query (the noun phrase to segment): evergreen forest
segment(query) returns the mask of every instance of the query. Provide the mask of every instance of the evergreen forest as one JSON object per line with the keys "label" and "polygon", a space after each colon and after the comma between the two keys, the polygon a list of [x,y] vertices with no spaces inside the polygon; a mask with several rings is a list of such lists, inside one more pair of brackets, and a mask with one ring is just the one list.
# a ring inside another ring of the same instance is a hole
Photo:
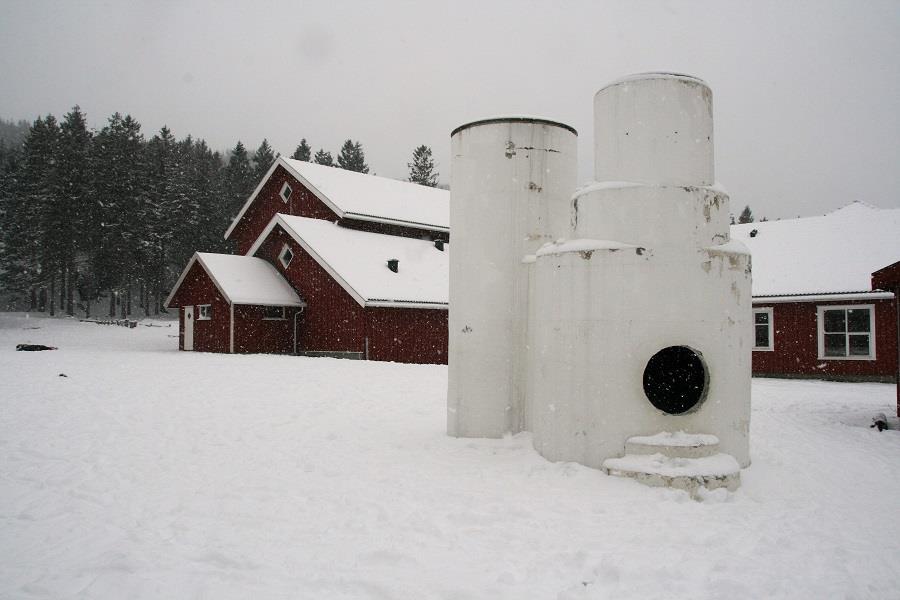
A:
{"label": "evergreen forest", "polygon": [[[147,139],[138,120],[115,112],[99,130],[88,128],[84,112],[77,105],[60,120],[49,114],[29,123],[0,120],[0,310],[28,310],[85,317],[151,316],[164,312],[163,302],[193,252],[232,252],[222,234],[278,156],[265,139],[254,152],[239,142],[224,154],[210,148],[204,140],[188,136],[178,139],[166,126]],[[315,153],[315,162],[368,173],[361,143],[347,140],[335,161],[324,149]],[[310,160],[311,150],[304,138],[293,155],[300,160]]]}

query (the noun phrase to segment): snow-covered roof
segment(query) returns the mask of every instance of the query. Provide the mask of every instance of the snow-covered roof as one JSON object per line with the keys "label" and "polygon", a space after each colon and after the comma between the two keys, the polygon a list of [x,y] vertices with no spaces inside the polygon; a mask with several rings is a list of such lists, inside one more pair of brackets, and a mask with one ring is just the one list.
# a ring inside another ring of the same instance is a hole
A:
{"label": "snow-covered roof", "polygon": [[[290,235],[362,306],[386,306],[446,309],[448,304],[449,260],[449,243],[440,251],[430,241],[361,231],[342,227],[328,221],[280,214],[274,217],[248,254],[253,255],[275,226],[279,225]],[[391,271],[386,264],[391,259],[399,260],[398,272]]]}
{"label": "snow-covered roof", "polygon": [[304,304],[295,291],[270,263],[262,259],[250,256],[204,253],[196,252],[177,281],[165,303],[167,307],[195,262],[199,262],[228,302],[234,304],[276,306],[300,306]]}
{"label": "snow-covered roof", "polygon": [[900,209],[879,209],[861,202],[855,202],[823,216],[760,222],[731,226],[731,237],[749,246],[752,255],[753,277],[752,289],[753,296],[786,295],[803,295],[866,291],[871,289],[871,273],[900,259]]}
{"label": "snow-covered roof", "polygon": [[283,157],[279,157],[251,195],[226,232],[224,237],[228,238],[275,169],[280,165],[342,218],[402,225],[440,231],[449,231],[449,191],[392,179],[380,177]]}

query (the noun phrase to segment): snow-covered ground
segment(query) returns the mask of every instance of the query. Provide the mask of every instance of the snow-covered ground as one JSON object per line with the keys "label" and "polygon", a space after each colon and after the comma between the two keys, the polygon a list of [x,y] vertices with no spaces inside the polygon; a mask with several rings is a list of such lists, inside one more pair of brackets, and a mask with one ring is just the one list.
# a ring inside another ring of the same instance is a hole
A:
{"label": "snow-covered ground", "polygon": [[[444,434],[446,367],[267,356],[232,356],[177,352],[177,326],[124,328],[0,313],[0,598],[338,598],[456,599],[713,598],[897,598],[900,551],[900,431],[877,432],[867,426],[875,412],[894,413],[893,385],[761,380],[753,381],[752,466],[743,472],[743,487],[735,493],[718,490],[699,503],[682,492],[650,488],[573,464],[550,464],[533,452],[528,434],[500,440],[451,439]],[[15,352],[14,345],[25,341],[60,346],[53,352]]]}

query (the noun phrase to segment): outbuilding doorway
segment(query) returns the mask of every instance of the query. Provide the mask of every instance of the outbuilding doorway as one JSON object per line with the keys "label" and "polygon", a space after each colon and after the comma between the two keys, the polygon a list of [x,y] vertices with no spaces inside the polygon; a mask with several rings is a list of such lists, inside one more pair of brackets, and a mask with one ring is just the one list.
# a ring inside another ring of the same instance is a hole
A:
{"label": "outbuilding doorway", "polygon": [[183,350],[188,351],[193,351],[193,339],[194,317],[194,306],[184,306],[184,313],[183,326],[184,330],[183,343]]}

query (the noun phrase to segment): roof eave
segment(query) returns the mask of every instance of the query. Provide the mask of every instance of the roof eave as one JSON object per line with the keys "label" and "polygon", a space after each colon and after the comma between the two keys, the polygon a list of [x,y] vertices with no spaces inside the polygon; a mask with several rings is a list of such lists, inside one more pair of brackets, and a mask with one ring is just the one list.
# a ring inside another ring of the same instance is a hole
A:
{"label": "roof eave", "polygon": [[408,308],[425,309],[448,310],[449,304],[445,302],[413,301],[395,300],[368,300],[365,304],[365,308]]}
{"label": "roof eave", "polygon": [[449,233],[450,229],[446,226],[388,218],[351,212],[346,212],[343,216],[345,219],[379,223],[384,224],[395,225],[444,233]]}
{"label": "roof eave", "polygon": [[894,293],[885,291],[849,291],[847,292],[831,292],[765,295],[755,295],[751,297],[754,304],[822,301],[867,300],[894,299]]}

